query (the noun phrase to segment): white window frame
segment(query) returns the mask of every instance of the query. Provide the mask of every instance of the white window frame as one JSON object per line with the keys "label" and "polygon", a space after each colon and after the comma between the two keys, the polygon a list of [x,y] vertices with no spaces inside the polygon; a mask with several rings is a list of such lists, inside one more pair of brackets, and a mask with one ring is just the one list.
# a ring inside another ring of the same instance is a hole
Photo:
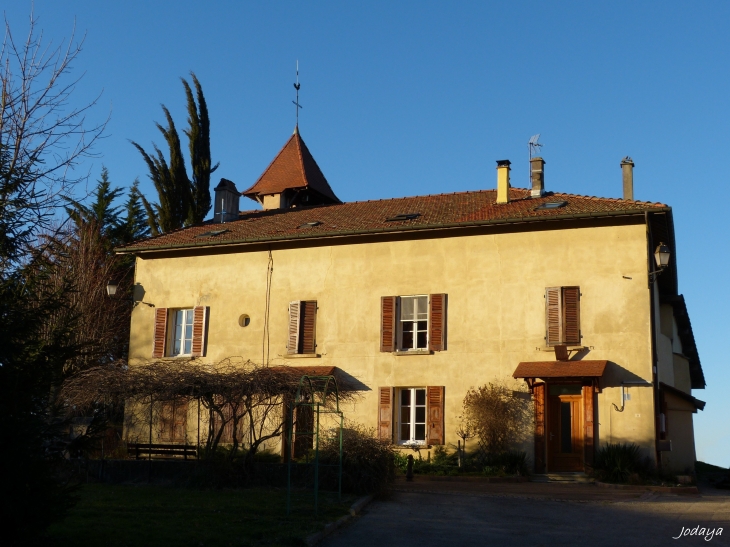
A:
{"label": "white window frame", "polygon": [[[419,295],[398,296],[397,304],[398,302],[396,318],[397,324],[397,351],[405,352],[408,351],[419,351],[417,352],[427,351],[429,347],[430,315],[430,295],[419,294]],[[425,298],[425,308],[424,312],[426,316],[426,326],[425,331],[419,331],[417,327],[418,322],[418,315],[420,311],[417,307],[418,298]],[[403,301],[411,298],[414,302],[414,311],[415,319],[406,320],[402,319]],[[412,347],[405,347],[403,340],[403,323],[413,323],[414,328],[413,333]],[[425,332],[425,345],[422,347],[418,347],[418,332]]]}
{"label": "white window frame", "polygon": [[[192,355],[194,314],[194,308],[179,308],[170,310],[169,326],[170,325],[168,341],[169,357],[175,357],[188,356]],[[178,317],[178,313],[182,313],[182,318],[181,337],[177,336],[177,328],[179,324]],[[185,335],[185,327],[188,323],[189,320],[190,334],[189,339]],[[179,340],[181,352],[175,352],[175,347]],[[185,353],[185,343],[189,342],[189,351]]]}
{"label": "white window frame", "polygon": [[[397,441],[399,445],[409,445],[414,444],[423,446],[427,445],[428,436],[427,423],[427,387],[413,387],[411,388],[400,388],[396,389],[397,397],[397,418],[396,422],[397,428]],[[403,393],[409,392],[411,404],[409,406],[409,438],[406,439],[402,434],[402,425],[404,425],[402,409],[404,408],[402,401]],[[416,439],[416,426],[423,424],[424,439]],[[416,391],[423,391],[423,404],[416,405]],[[416,421],[417,409],[423,407],[423,422]]]}

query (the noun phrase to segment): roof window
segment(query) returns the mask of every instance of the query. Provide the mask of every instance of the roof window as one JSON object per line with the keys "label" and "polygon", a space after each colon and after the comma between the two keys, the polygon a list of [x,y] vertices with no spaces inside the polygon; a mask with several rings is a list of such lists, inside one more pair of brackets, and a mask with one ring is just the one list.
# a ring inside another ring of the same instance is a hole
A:
{"label": "roof window", "polygon": [[560,208],[565,206],[569,202],[565,201],[556,201],[552,202],[546,202],[542,204],[535,208],[535,210],[554,209]]}
{"label": "roof window", "polygon": [[323,223],[320,221],[311,221],[313,222],[309,222],[299,225],[298,228],[312,228],[320,225]]}
{"label": "roof window", "polygon": [[417,218],[422,215],[420,214],[422,213],[407,213],[403,214],[398,214],[393,217],[389,218],[386,218],[386,221],[401,221],[412,220]]}
{"label": "roof window", "polygon": [[197,238],[210,237],[214,237],[229,231],[228,229],[222,229],[220,230],[215,230],[196,235],[195,237]]}

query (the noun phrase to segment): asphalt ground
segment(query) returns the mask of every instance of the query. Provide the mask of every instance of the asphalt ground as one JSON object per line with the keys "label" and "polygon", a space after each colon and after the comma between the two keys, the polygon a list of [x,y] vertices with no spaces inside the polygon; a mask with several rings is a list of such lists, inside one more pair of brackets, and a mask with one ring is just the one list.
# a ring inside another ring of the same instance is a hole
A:
{"label": "asphalt ground", "polygon": [[699,495],[683,495],[607,489],[588,484],[536,483],[502,484],[475,482],[416,481],[410,483],[398,482],[390,493],[374,501],[356,518],[320,543],[324,547],[407,546],[430,547],[481,545],[517,546],[580,545],[622,547],[665,545],[730,545],[730,491],[701,486]]}

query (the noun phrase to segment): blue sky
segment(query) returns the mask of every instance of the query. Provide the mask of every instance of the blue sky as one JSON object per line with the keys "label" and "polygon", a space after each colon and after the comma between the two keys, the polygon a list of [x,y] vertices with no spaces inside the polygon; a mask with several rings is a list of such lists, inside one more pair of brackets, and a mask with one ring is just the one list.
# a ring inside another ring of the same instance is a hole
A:
{"label": "blue sky", "polygon": [[[295,60],[300,62],[301,133],[338,196],[345,201],[490,188],[495,185],[495,159],[511,159],[513,184],[527,186],[527,139],[541,132],[548,190],[611,197],[621,197],[620,159],[629,154],[635,161],[635,198],[668,203],[674,209],[681,293],[685,294],[709,388],[695,394],[709,403],[695,418],[698,458],[730,467],[730,403],[723,387],[730,382],[724,345],[730,337],[730,297],[726,288],[730,259],[712,234],[725,233],[730,190],[728,162],[730,98],[730,2],[692,2],[339,2],[127,1],[36,0],[33,8],[47,39],[57,42],[69,36],[74,23],[87,40],[74,70],[86,73],[75,95],[80,104],[104,90],[93,117],[100,120],[112,111],[107,136],[96,149],[102,157],[81,166],[97,178],[103,162],[116,185],[128,185],[138,176],[151,196],[144,163],[128,141],[132,139],[147,147],[162,140],[152,122],[162,121],[161,102],[169,107],[180,130],[185,126],[184,95],[179,79],[194,70],[203,85],[211,116],[213,158],[222,164],[215,176],[230,178],[242,189],[253,183],[290,135],[294,125],[293,86]],[[16,0],[3,9],[17,37],[25,35],[31,2]]]}

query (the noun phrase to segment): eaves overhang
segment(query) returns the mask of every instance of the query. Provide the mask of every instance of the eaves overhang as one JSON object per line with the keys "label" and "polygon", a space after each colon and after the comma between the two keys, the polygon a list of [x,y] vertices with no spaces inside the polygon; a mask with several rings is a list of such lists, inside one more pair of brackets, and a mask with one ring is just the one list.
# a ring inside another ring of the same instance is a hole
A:
{"label": "eaves overhang", "polygon": [[[150,252],[170,251],[184,249],[220,247],[304,240],[328,239],[349,236],[364,236],[369,235],[450,230],[461,228],[485,227],[503,225],[511,225],[545,223],[568,220],[587,220],[614,217],[645,216],[645,209],[627,209],[621,210],[579,213],[558,214],[547,217],[519,217],[445,223],[435,223],[418,225],[410,224],[406,226],[394,226],[354,230],[319,231],[315,233],[290,234],[279,236],[254,237],[222,240],[217,242],[209,240],[205,241],[169,244],[126,247],[116,248],[115,252],[119,254],[144,254]],[[655,207],[652,212],[671,212],[671,207]]]}

